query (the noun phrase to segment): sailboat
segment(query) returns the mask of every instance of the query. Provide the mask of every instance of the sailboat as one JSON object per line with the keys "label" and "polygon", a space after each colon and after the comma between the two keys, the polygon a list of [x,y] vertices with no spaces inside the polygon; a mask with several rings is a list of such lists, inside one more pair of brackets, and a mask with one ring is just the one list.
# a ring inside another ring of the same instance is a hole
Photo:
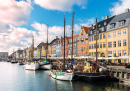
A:
{"label": "sailboat", "polygon": [[32,47],[31,45],[32,51],[31,49],[32,53],[32,59],[31,59],[24,65],[24,69],[27,70],[33,70],[34,71],[38,69],[39,67],[39,63],[34,60],[33,57],[34,45],[34,37],[32,37]]}
{"label": "sailboat", "polygon": [[[51,68],[51,64],[52,63],[48,62],[47,57],[47,55],[48,51],[47,53],[48,49],[48,24],[47,27],[47,41],[46,54],[46,60],[42,62],[40,62],[40,68],[44,70],[50,70]],[[41,53],[41,52],[40,51],[40,53]],[[40,56],[41,56],[41,55],[40,54]]]}
{"label": "sailboat", "polygon": [[23,56],[22,54],[22,58],[19,64],[20,65],[24,65],[23,61],[24,59],[23,60]]}
{"label": "sailboat", "polygon": [[91,61],[85,61],[84,64],[83,69],[79,71],[75,71],[74,73],[76,78],[77,76],[79,79],[91,81],[94,80],[105,80],[106,78],[106,73],[103,69],[103,68],[98,65],[97,58],[97,17],[96,19],[96,63],[92,63]]}
{"label": "sailboat", "polygon": [[50,72],[51,77],[55,79],[60,80],[71,81],[73,78],[74,74],[72,70],[66,70],[65,67],[65,14],[64,16],[64,58],[63,69],[56,70],[52,69]]}

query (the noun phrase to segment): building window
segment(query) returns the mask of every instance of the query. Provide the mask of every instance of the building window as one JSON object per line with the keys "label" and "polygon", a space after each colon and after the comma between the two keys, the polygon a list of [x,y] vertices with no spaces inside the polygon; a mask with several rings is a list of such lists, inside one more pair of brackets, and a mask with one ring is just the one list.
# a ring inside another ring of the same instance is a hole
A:
{"label": "building window", "polygon": [[107,38],[106,37],[106,34],[103,34],[103,39]]}
{"label": "building window", "polygon": [[100,48],[102,48],[102,42],[100,42]]}
{"label": "building window", "polygon": [[88,47],[86,45],[86,50],[88,50]]}
{"label": "building window", "polygon": [[100,39],[102,39],[102,34],[100,34]]}
{"label": "building window", "polygon": [[93,43],[92,45],[92,50],[93,48]]}
{"label": "building window", "polygon": [[114,23],[110,25],[110,28],[114,28],[116,24]]}
{"label": "building window", "polygon": [[124,63],[126,63],[126,60],[123,60]]}
{"label": "building window", "polygon": [[97,48],[99,48],[99,43],[97,43]]}
{"label": "building window", "polygon": [[127,54],[126,50],[123,50],[123,56]]}
{"label": "building window", "polygon": [[113,32],[113,37],[116,37],[116,32]]}
{"label": "building window", "polygon": [[121,56],[121,50],[118,50],[118,56]]}
{"label": "building window", "polygon": [[89,53],[89,56],[91,56],[91,53]]}
{"label": "building window", "polygon": [[126,35],[126,29],[123,30],[123,35]]}
{"label": "building window", "polygon": [[85,45],[85,40],[84,43]]}
{"label": "building window", "polygon": [[123,20],[119,22],[119,25],[122,26],[125,24],[125,20]]}
{"label": "building window", "polygon": [[112,56],[112,51],[108,51],[108,56]]}
{"label": "building window", "polygon": [[114,59],[114,63],[116,63],[116,59]]}
{"label": "building window", "polygon": [[89,42],[91,42],[91,37],[89,37]]}
{"label": "building window", "polygon": [[85,34],[84,37],[85,39]]}
{"label": "building window", "polygon": [[94,49],[96,49],[96,42],[94,45]]}
{"label": "building window", "polygon": [[86,38],[88,38],[88,34],[86,34]]}
{"label": "building window", "polygon": [[96,40],[96,35],[94,35],[94,40]]}
{"label": "building window", "polygon": [[104,27],[101,28],[102,32],[104,31]]}
{"label": "building window", "polygon": [[126,46],[126,40],[123,40],[123,46]]}
{"label": "building window", "polygon": [[85,46],[84,49],[85,51]]}
{"label": "building window", "polygon": [[116,47],[116,41],[113,41],[113,47]]}
{"label": "building window", "polygon": [[121,40],[119,40],[118,43],[118,47],[121,47]]}
{"label": "building window", "polygon": [[89,49],[91,49],[91,45],[89,45]]}
{"label": "building window", "polygon": [[87,39],[86,42],[87,43],[88,43]]}
{"label": "building window", "polygon": [[118,36],[121,36],[121,31],[122,30],[118,31]]}
{"label": "building window", "polygon": [[97,35],[97,40],[99,40],[99,35]]}
{"label": "building window", "polygon": [[106,43],[104,41],[103,43],[103,48],[107,47],[106,46]]}
{"label": "building window", "polygon": [[112,42],[108,42],[108,48],[111,48],[112,46]]}
{"label": "building window", "polygon": [[85,52],[84,55],[85,57]]}
{"label": "building window", "polygon": [[92,53],[92,58],[93,56],[93,51]]}
{"label": "building window", "polygon": [[108,33],[108,38],[111,38],[112,37],[111,33]]}
{"label": "building window", "polygon": [[113,56],[116,57],[116,51],[113,51]]}
{"label": "building window", "polygon": [[93,40],[93,35],[92,37],[92,42]]}

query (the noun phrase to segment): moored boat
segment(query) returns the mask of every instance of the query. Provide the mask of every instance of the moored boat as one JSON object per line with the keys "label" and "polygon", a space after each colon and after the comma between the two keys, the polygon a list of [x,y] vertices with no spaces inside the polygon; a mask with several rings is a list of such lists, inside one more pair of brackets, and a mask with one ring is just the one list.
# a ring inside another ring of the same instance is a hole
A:
{"label": "moored boat", "polygon": [[24,69],[27,70],[33,70],[34,71],[38,69],[39,67],[39,62],[38,64],[35,60],[34,62],[26,62],[28,63],[24,65]]}
{"label": "moored boat", "polygon": [[61,71],[53,70],[50,72],[51,77],[58,80],[71,81],[72,80],[74,75],[73,71],[69,70],[65,71]]}

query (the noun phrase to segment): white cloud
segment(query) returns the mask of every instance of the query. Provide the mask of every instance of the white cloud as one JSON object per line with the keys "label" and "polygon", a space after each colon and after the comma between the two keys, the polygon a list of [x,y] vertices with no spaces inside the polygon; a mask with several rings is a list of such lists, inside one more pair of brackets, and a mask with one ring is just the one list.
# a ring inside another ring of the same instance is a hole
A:
{"label": "white cloud", "polygon": [[31,5],[27,2],[23,1],[7,0],[0,0],[0,23],[7,24],[12,24],[17,26],[25,24],[29,23],[28,22],[28,20],[30,16],[31,9],[32,9]]}
{"label": "white cloud", "polygon": [[71,11],[73,7],[73,5],[75,5],[82,6],[80,7],[84,9],[87,2],[87,0],[34,0],[34,3],[41,6],[42,7],[46,9],[53,10],[67,11]]}
{"label": "white cloud", "polygon": [[115,15],[125,12],[125,9],[130,8],[130,0],[119,0],[118,2],[114,3],[113,2],[114,7],[109,9],[111,13],[111,15]]}
{"label": "white cloud", "polygon": [[88,27],[95,23],[96,19],[92,18],[90,19],[88,19],[84,22],[86,23],[80,23],[81,27],[82,26]]}

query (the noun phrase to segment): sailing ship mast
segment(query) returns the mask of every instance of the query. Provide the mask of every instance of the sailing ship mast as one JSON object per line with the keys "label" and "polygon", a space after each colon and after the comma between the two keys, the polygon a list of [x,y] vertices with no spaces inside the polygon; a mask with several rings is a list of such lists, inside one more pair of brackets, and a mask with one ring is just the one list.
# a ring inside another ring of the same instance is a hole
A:
{"label": "sailing ship mast", "polygon": [[33,56],[34,48],[34,36],[32,34],[32,58],[33,60]]}
{"label": "sailing ship mast", "polygon": [[46,59],[47,61],[47,57],[48,47],[48,23],[47,25],[47,42],[46,53]]}
{"label": "sailing ship mast", "polygon": [[71,62],[73,59],[73,31],[74,33],[73,29],[74,23],[73,25],[74,17],[75,12],[73,10],[72,21],[72,44],[71,57]]}
{"label": "sailing ship mast", "polygon": [[64,16],[64,61],[63,68],[63,72],[65,69],[65,14]]}
{"label": "sailing ship mast", "polygon": [[[97,64],[97,17],[96,19],[96,66]],[[97,70],[97,65],[96,68]]]}

